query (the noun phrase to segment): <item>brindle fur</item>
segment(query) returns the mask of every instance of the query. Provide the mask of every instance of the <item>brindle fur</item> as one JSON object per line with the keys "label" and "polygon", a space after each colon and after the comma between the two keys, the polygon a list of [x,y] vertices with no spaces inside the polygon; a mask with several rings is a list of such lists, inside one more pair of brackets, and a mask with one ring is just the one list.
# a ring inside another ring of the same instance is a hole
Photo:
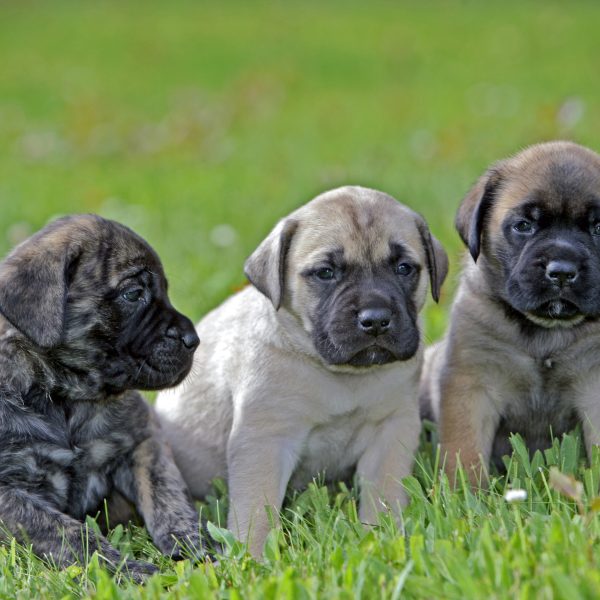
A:
{"label": "brindle fur", "polygon": [[[491,167],[465,198],[457,214],[456,226],[471,255],[466,257],[462,278],[452,309],[449,332],[443,341],[427,351],[420,394],[424,410],[440,420],[440,437],[450,474],[454,474],[458,454],[463,465],[470,467],[472,482],[479,482],[490,461],[502,468],[502,456],[510,451],[508,433],[521,433],[531,452],[548,447],[552,439],[582,423],[587,451],[600,442],[600,403],[598,394],[600,374],[600,232],[594,228],[600,223],[600,156],[590,150],[569,142],[553,142],[534,146]],[[577,277],[562,287],[555,284],[546,271],[551,261],[566,261],[576,266]],[[531,231],[518,231],[524,220],[532,226]]]}
{"label": "brindle fur", "polygon": [[[163,440],[152,409],[133,388],[159,389],[177,383],[188,373],[197,340],[190,321],[171,307],[166,292],[166,281],[158,258],[146,242],[125,227],[91,214],[58,220],[16,248],[0,266],[0,332],[0,520],[10,533],[62,566],[96,551],[113,570],[122,564],[136,580],[156,570],[151,564],[125,559],[103,538],[82,530],[82,520],[101,509],[105,498],[116,491],[136,506],[158,548],[165,554],[180,557],[183,545],[200,548],[198,518],[185,485]],[[138,302],[126,301],[122,294],[131,288],[144,290]]]}

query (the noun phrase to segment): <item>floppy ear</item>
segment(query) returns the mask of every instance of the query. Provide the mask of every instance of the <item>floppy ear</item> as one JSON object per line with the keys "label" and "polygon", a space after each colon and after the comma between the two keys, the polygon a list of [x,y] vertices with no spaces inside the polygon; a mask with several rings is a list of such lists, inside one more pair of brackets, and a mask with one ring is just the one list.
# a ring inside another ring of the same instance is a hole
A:
{"label": "floppy ear", "polygon": [[455,220],[455,226],[461,238],[467,247],[475,263],[480,253],[481,240],[486,217],[495,199],[496,192],[503,178],[503,163],[497,163],[488,170],[477,182],[466,195],[459,208]]}
{"label": "floppy ear", "polygon": [[422,219],[417,222],[418,228],[425,251],[428,269],[430,277],[431,294],[435,302],[439,301],[441,287],[447,275],[449,263],[447,254],[439,241],[431,234],[425,221]]}
{"label": "floppy ear", "polygon": [[11,324],[39,347],[50,348],[60,344],[63,330],[69,272],[80,251],[70,247],[67,238],[51,239],[42,231],[19,245],[0,265],[0,312]]}
{"label": "floppy ear", "polygon": [[247,278],[260,292],[270,299],[276,310],[280,308],[283,298],[285,286],[286,260],[293,236],[299,223],[293,219],[288,219],[279,223],[274,229],[245,262],[244,271]]}

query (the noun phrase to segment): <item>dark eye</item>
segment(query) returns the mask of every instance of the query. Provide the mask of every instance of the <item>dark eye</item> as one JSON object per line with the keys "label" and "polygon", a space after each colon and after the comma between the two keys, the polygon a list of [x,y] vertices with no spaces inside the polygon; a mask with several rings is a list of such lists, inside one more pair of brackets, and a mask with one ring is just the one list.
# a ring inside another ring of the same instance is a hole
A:
{"label": "dark eye", "polygon": [[139,301],[142,297],[143,293],[143,289],[139,288],[137,289],[129,290],[122,293],[122,297],[126,300],[130,302],[135,302]]}
{"label": "dark eye", "polygon": [[335,274],[333,269],[329,268],[319,268],[315,273],[316,277],[320,279],[321,280],[331,280],[334,278]]}
{"label": "dark eye", "polygon": [[413,268],[410,264],[406,263],[400,263],[396,265],[395,270],[397,274],[405,276],[410,274],[413,270]]}
{"label": "dark eye", "polygon": [[592,226],[591,233],[596,236],[600,236],[600,221]]}
{"label": "dark eye", "polygon": [[516,232],[521,233],[529,233],[533,232],[533,224],[530,222],[526,220],[520,220],[513,225],[513,228]]}

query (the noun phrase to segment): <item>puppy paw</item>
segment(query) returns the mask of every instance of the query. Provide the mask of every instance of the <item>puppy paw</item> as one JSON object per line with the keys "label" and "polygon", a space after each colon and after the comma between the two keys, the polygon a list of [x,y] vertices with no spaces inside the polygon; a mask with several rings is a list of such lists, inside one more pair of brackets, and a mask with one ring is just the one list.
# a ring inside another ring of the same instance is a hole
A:
{"label": "puppy paw", "polygon": [[134,560],[126,560],[121,570],[121,574],[126,577],[128,577],[136,583],[144,583],[150,576],[159,571],[158,567],[150,563],[144,561]]}
{"label": "puppy paw", "polygon": [[188,531],[172,530],[167,532],[162,533],[154,539],[154,543],[163,554],[175,560],[181,560],[187,558],[192,558],[196,560],[202,560],[206,557],[207,553],[198,533]]}

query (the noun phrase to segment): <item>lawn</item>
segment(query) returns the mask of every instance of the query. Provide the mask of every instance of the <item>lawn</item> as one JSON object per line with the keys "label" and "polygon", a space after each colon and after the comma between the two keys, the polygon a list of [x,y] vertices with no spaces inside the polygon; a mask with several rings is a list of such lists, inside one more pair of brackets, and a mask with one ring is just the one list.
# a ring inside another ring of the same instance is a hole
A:
{"label": "lawn", "polygon": [[[460,197],[489,163],[541,139],[570,138],[600,150],[600,6],[592,2],[342,2],[138,2],[25,0],[0,4],[0,254],[57,215],[89,211],[122,221],[146,237],[163,258],[175,305],[196,320],[244,283],[242,262],[280,217],[325,189],[352,182],[385,190],[422,213],[450,254],[452,270],[438,307],[431,302],[424,313],[427,340],[438,339],[445,327],[462,249],[452,222]],[[52,570],[15,543],[0,548],[0,597],[263,598],[489,598],[583,598],[600,596],[600,526],[594,511],[600,476],[600,455],[586,469],[577,432],[530,461],[518,440],[507,479],[497,479],[490,492],[452,491],[438,474],[434,444],[424,441],[414,476],[406,481],[412,499],[401,530],[384,518],[381,527],[366,533],[357,522],[353,491],[316,485],[289,500],[283,532],[272,532],[263,563],[252,562],[223,530],[219,533],[228,548],[217,567],[171,562],[155,552],[142,529],[114,530],[111,538],[120,548],[160,564],[162,572],[143,587],[115,582],[92,561],[87,569]],[[579,505],[551,486],[549,465],[576,476],[585,485]],[[509,505],[502,497],[508,487],[524,487],[529,493],[526,501]],[[217,500],[212,499],[207,512],[217,520]]]}

